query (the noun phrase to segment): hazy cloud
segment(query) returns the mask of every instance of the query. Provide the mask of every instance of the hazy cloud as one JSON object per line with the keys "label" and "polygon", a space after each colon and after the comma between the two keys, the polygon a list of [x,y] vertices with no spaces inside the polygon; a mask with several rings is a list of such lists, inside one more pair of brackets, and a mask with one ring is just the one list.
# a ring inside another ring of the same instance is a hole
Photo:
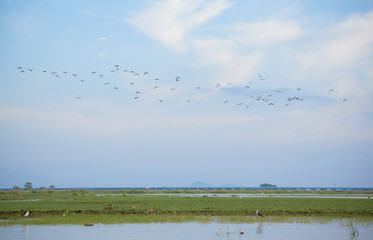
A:
{"label": "hazy cloud", "polygon": [[242,44],[249,45],[266,45],[278,42],[286,41],[290,40],[295,39],[300,35],[301,30],[299,26],[295,22],[285,21],[284,22],[271,20],[271,21],[256,22],[252,23],[248,23],[242,22],[234,24],[231,28],[235,31],[232,37],[234,39],[238,42]]}
{"label": "hazy cloud", "polygon": [[133,13],[133,18],[125,20],[127,21],[135,26],[138,30],[155,39],[171,47],[177,51],[184,51],[187,47],[185,40],[187,34],[194,28],[206,22],[221,13],[225,9],[229,7],[231,3],[224,0],[205,1],[203,0],[191,0],[187,1],[183,0],[166,0],[158,2],[151,2],[151,6],[142,11]]}

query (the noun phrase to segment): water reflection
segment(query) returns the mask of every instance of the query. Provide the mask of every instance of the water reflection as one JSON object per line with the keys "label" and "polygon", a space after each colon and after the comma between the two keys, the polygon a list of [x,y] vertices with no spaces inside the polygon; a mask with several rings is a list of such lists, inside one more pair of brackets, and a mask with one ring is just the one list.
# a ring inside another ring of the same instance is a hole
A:
{"label": "water reflection", "polygon": [[200,223],[196,222],[174,223],[154,223],[132,224],[117,224],[109,225],[97,224],[91,227],[80,226],[76,225],[63,225],[55,226],[45,225],[41,226],[35,225],[27,225],[23,226],[19,225],[0,227],[0,239],[23,239],[27,240],[62,239],[80,239],[78,240],[113,239],[150,240],[154,239],[171,240],[177,239],[182,240],[191,239],[195,240],[224,239],[230,240],[241,239],[325,239],[371,239],[373,235],[373,220],[364,223],[351,221],[353,228],[359,232],[359,235],[351,235],[349,220],[337,220],[326,223],[306,223],[266,222],[266,221],[251,223],[228,223],[210,222]]}
{"label": "water reflection", "polygon": [[257,235],[262,235],[263,231],[263,227],[262,222],[259,222],[256,230]]}

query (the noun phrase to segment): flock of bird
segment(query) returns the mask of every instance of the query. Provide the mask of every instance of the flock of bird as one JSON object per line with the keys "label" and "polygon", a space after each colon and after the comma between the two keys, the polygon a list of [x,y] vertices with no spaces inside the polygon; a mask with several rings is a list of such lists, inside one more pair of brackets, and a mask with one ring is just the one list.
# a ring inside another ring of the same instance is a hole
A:
{"label": "flock of bird", "polygon": [[[289,89],[283,90],[279,89],[269,90],[265,90],[255,89],[256,81],[265,81],[266,79],[262,74],[258,74],[258,78],[247,82],[239,87],[235,86],[230,82],[219,82],[206,88],[200,86],[188,87],[189,91],[185,91],[185,87],[182,83],[183,81],[180,76],[175,76],[173,80],[171,79],[164,81],[157,77],[153,76],[147,71],[140,73],[136,71],[123,68],[116,63],[112,69],[106,72],[100,73],[93,71],[83,74],[85,78],[79,74],[65,70],[60,72],[43,70],[36,70],[29,68],[18,67],[19,74],[33,73],[37,72],[48,75],[54,78],[59,79],[70,77],[84,84],[93,80],[102,80],[102,85],[115,91],[119,91],[123,88],[131,92],[130,96],[133,100],[140,101],[145,98],[147,94],[152,96],[154,101],[162,103],[176,94],[181,89],[180,93],[189,93],[183,96],[186,103],[192,103],[201,104],[205,102],[206,96],[221,89],[223,93],[229,93],[229,89],[234,89],[239,96],[245,96],[238,101],[236,97],[232,97],[234,93],[220,101],[223,104],[232,104],[248,108],[253,104],[259,103],[270,106],[279,105],[285,107],[289,106],[296,102],[302,102],[306,98],[300,97],[302,90],[301,86],[290,91]],[[113,79],[119,79],[114,73],[122,73],[123,78],[127,81],[124,85],[119,86],[117,82],[113,84]],[[74,97],[78,100],[84,99],[82,95]],[[331,87],[327,92],[331,95],[334,91]],[[289,94],[293,92],[293,95],[285,96],[285,93]],[[342,102],[349,101],[345,97]]]}

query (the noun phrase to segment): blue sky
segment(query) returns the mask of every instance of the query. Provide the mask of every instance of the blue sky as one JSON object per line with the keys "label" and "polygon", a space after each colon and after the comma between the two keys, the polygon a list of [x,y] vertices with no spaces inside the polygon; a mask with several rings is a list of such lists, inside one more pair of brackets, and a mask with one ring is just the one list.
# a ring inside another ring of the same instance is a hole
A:
{"label": "blue sky", "polygon": [[125,1],[24,1],[0,0],[0,60],[0,188],[9,188],[30,181],[36,187],[54,185],[58,187],[103,187],[188,186],[198,180],[217,186],[225,184],[253,186],[268,182],[281,186],[341,186],[372,187],[373,147],[373,1],[266,1],[200,0]]}

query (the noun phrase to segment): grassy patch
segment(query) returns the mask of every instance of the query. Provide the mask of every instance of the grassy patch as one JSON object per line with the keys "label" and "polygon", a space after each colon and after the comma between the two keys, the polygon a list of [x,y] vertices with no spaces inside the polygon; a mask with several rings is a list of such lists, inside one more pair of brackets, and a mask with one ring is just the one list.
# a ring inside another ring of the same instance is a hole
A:
{"label": "grassy patch", "polygon": [[[247,198],[231,197],[227,198],[219,197],[196,197],[174,196],[144,195],[131,195],[123,191],[113,191],[107,192],[103,191],[71,190],[63,190],[61,191],[5,191],[0,194],[0,218],[6,221],[0,221],[0,225],[15,224],[73,224],[96,223],[167,222],[197,221],[216,218],[229,219],[229,221],[241,221],[246,222],[255,221],[255,210],[259,209],[266,219],[287,219],[293,217],[302,217],[306,219],[310,217],[357,217],[369,219],[373,219],[373,199],[321,198],[271,198],[253,197]],[[28,219],[24,220],[21,216],[25,210],[31,211]]]}

